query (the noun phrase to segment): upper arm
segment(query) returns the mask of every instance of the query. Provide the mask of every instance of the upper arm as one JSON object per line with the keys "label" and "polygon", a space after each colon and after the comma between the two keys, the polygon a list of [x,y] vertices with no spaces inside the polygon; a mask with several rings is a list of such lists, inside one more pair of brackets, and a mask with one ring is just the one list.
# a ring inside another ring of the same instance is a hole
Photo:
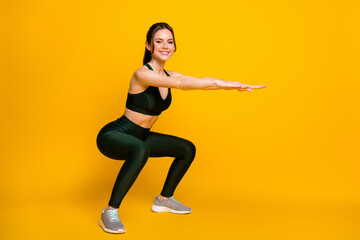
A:
{"label": "upper arm", "polygon": [[143,85],[150,86],[164,87],[171,88],[178,88],[179,90],[181,82],[179,78],[181,76],[172,75],[169,70],[170,77],[168,76],[163,76],[149,70],[138,70],[134,72],[133,76],[135,80],[139,83]]}

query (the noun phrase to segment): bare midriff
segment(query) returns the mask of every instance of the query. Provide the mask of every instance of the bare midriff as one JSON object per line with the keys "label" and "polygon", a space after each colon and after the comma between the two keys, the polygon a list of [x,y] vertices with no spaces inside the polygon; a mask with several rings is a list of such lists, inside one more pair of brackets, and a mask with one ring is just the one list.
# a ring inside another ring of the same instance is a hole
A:
{"label": "bare midriff", "polygon": [[142,127],[147,128],[151,128],[158,118],[160,116],[155,116],[144,114],[137,112],[131,110],[127,108],[125,108],[125,110],[124,115],[130,120],[136,124]]}

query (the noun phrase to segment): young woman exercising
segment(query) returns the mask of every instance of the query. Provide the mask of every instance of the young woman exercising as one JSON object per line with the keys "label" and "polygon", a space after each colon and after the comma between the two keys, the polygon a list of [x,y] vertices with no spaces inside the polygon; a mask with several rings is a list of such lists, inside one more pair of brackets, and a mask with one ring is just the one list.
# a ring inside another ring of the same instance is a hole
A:
{"label": "young woman exercising", "polygon": [[227,81],[209,77],[199,78],[183,75],[177,72],[164,70],[165,63],[173,54],[176,50],[175,38],[173,30],[167,23],[161,22],[152,25],[147,33],[145,45],[145,54],[143,60],[144,65],[135,71],[131,79],[124,113],[120,118],[105,125],[99,132],[97,136],[97,146],[101,153],[110,158],[125,161],[116,179],[108,205],[103,210],[101,215],[100,224],[104,231],[111,233],[125,233],[125,228],[119,218],[118,209],[124,197],[134,182],[149,157],[175,157],[170,168],[160,195],[156,197],[152,206],[152,212],[169,212],[183,214],[190,213],[192,209],[175,200],[173,196],[175,189],[191,164],[195,156],[196,148],[191,141],[175,136],[149,131],[159,117],[162,111],[166,110],[171,104],[171,88],[186,90],[205,89],[235,89],[241,91],[249,91],[265,87],[265,85],[249,85],[233,81]]}

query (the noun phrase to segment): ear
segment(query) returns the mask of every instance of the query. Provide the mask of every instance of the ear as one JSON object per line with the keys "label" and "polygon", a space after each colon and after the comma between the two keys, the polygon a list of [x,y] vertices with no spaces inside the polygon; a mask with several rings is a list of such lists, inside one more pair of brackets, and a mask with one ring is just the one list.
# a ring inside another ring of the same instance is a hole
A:
{"label": "ear", "polygon": [[146,48],[151,52],[151,48],[150,44],[148,44],[147,40],[145,43]]}

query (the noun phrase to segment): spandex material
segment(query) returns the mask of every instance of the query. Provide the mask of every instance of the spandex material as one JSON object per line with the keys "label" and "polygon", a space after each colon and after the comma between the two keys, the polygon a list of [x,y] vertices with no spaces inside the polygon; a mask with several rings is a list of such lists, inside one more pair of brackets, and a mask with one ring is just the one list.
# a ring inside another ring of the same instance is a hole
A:
{"label": "spandex material", "polygon": [[[162,111],[166,110],[171,104],[171,88],[168,88],[168,93],[166,98],[162,99],[160,92],[158,87],[152,86],[148,86],[145,90],[139,93],[128,93],[126,104],[126,108],[131,110],[149,115],[155,116],[160,115]],[[153,70],[150,65],[146,63],[145,65],[151,70]],[[164,71],[168,77],[170,75],[164,70]]]}
{"label": "spandex material", "polygon": [[191,141],[171,135],[150,131],[150,128],[145,128],[138,125],[133,122],[124,115],[119,118],[105,125],[99,132],[96,140],[97,146],[102,154],[112,159],[121,160],[125,160],[116,179],[108,205],[118,209],[124,197],[136,179],[141,170],[147,161],[148,157],[174,157],[160,195],[167,197],[171,197],[180,181],[193,161],[196,153],[196,147]]}

